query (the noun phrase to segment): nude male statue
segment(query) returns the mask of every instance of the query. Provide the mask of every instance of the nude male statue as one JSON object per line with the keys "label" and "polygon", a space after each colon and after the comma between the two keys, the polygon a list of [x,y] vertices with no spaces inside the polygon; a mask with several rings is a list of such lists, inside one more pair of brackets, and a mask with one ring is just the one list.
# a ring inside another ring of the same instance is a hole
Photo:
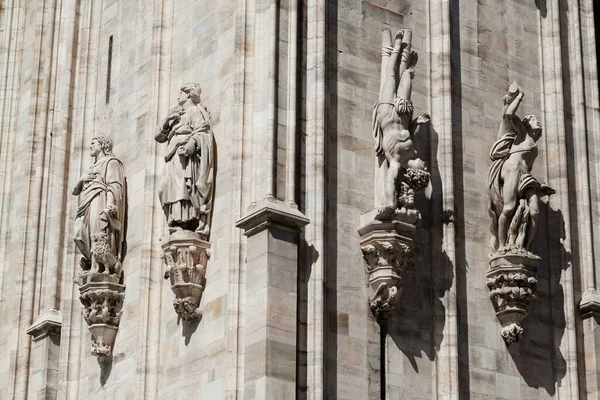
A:
{"label": "nude male statue", "polygon": [[[524,96],[522,89],[514,83],[509,87],[509,92],[504,98],[503,117],[498,134],[498,138],[494,144],[490,153],[490,157],[493,161],[488,176],[488,184],[490,199],[490,209],[492,244],[493,250],[504,250],[509,247],[523,247],[529,249],[534,238],[539,210],[539,197],[556,193],[553,189],[546,185],[540,184],[531,174],[531,170],[538,153],[537,142],[542,134],[542,125],[534,115],[528,115],[521,119],[515,114]],[[519,221],[513,221],[517,209],[521,201],[529,216]],[[514,240],[518,230],[525,231],[525,241],[522,246]]]}
{"label": "nude male statue", "polygon": [[409,185],[405,176],[407,169],[417,173],[421,172],[420,179],[428,181],[429,177],[423,161],[417,157],[412,138],[418,125],[428,123],[430,119],[429,113],[423,113],[416,119],[412,121],[413,111],[413,105],[411,100],[412,84],[417,57],[416,53],[411,51],[411,37],[412,33],[409,29],[396,32],[393,47],[390,29],[382,31],[382,69],[379,101],[375,104],[373,114],[373,133],[377,155],[384,155],[387,168],[384,184],[385,204],[379,209],[380,213],[388,213],[399,208],[399,196],[401,191]]}

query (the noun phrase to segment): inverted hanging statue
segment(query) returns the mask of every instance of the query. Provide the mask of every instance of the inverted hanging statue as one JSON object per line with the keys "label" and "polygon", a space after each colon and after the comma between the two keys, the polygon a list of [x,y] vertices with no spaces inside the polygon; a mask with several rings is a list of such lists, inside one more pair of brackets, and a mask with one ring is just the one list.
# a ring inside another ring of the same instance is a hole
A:
{"label": "inverted hanging statue", "polygon": [[158,143],[167,143],[165,158],[166,165],[159,191],[159,198],[169,226],[169,236],[163,244],[163,258],[167,267],[165,278],[170,278],[173,292],[177,295],[173,305],[177,313],[186,321],[198,318],[197,310],[204,289],[205,271],[210,252],[209,239],[214,190],[215,158],[214,138],[210,122],[210,115],[201,102],[201,89],[198,83],[189,83],[182,86],[178,98],[178,103],[159,124],[155,138]]}
{"label": "inverted hanging statue", "polygon": [[122,162],[112,155],[113,144],[110,138],[103,136],[96,136],[91,141],[90,152],[94,162],[83,177],[79,180],[72,193],[80,197],[75,224],[75,244],[82,254],[80,261],[81,270],[76,281],[80,286],[80,300],[84,307],[84,317],[92,334],[92,354],[98,356],[111,356],[120,319],[124,295],[122,264],[126,254],[127,186]]}
{"label": "inverted hanging statue", "polygon": [[366,223],[359,229],[361,247],[367,267],[367,277],[373,294],[369,302],[371,308],[378,318],[386,319],[392,313],[399,300],[402,290],[402,271],[412,258],[415,226],[420,220],[420,214],[415,207],[415,192],[428,187],[430,176],[423,161],[417,156],[413,142],[413,137],[418,127],[429,122],[430,118],[429,113],[423,113],[413,120],[412,83],[418,58],[416,53],[411,50],[412,32],[406,29],[397,32],[393,41],[391,31],[385,28],[382,32],[382,55],[381,80],[379,100],[375,105],[373,111],[373,135],[376,155],[379,169],[375,179],[376,203],[377,209],[372,213],[368,213]]}
{"label": "inverted hanging statue", "polygon": [[420,215],[414,207],[414,192],[424,189],[428,185],[430,176],[423,161],[417,157],[413,142],[413,137],[418,126],[430,122],[430,116],[426,111],[413,120],[412,83],[418,58],[417,53],[411,50],[412,31],[408,30],[397,31],[393,46],[392,45],[390,30],[384,30],[382,34],[382,69],[379,101],[375,104],[373,112],[373,132],[375,151],[383,170],[383,188],[375,188],[383,191],[385,203],[380,206],[377,219],[383,221],[396,219],[410,223],[418,222]]}
{"label": "inverted hanging statue", "polygon": [[524,91],[514,82],[504,98],[503,115],[497,138],[490,153],[492,163],[488,176],[489,210],[491,225],[491,242],[490,269],[487,274],[490,296],[502,325],[502,335],[507,343],[518,341],[523,331],[520,322],[527,314],[526,306],[536,299],[536,272],[540,258],[529,251],[536,232],[540,197],[556,193],[553,188],[538,181],[531,173],[532,166],[538,154],[537,142],[542,134],[542,125],[534,115],[528,115],[522,118],[515,116],[524,96]]}

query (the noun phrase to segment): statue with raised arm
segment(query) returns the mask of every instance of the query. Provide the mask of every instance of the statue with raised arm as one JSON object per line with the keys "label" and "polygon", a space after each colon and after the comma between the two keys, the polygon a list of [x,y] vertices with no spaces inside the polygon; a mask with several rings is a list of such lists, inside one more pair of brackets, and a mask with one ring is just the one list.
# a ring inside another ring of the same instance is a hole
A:
{"label": "statue with raised arm", "polygon": [[534,115],[527,115],[521,119],[515,115],[524,95],[523,90],[514,82],[510,87],[508,94],[504,97],[503,116],[500,126],[497,139],[490,152],[490,157],[493,161],[488,174],[488,186],[490,201],[489,211],[491,220],[491,243],[493,251],[504,251],[509,248],[529,249],[534,238],[539,210],[539,197],[556,193],[551,187],[540,183],[531,174],[531,170],[538,153],[537,142],[542,134],[542,125]]}
{"label": "statue with raised arm", "polygon": [[490,268],[486,274],[490,296],[498,318],[502,326],[501,335],[508,344],[518,341],[524,330],[520,323],[527,314],[526,307],[536,299],[537,284],[536,271],[541,258],[529,251],[534,239],[539,211],[539,197],[556,193],[551,187],[539,183],[531,173],[532,167],[538,154],[537,142],[542,135],[542,127],[538,119],[530,114],[521,119],[516,114],[524,96],[524,91],[514,82],[504,97],[503,114],[496,140],[490,152],[492,163],[488,174],[489,210],[491,222],[491,241],[492,251],[489,261]]}
{"label": "statue with raised arm", "polygon": [[203,239],[207,239],[210,232],[210,218],[213,200],[214,162],[215,158],[213,133],[211,129],[210,116],[206,109],[201,103],[201,89],[199,84],[193,83],[182,85],[178,99],[178,103],[159,124],[155,139],[159,143],[168,143],[165,156],[166,168],[159,191],[159,198],[170,228],[194,231]]}
{"label": "statue with raised arm", "polygon": [[379,101],[375,104],[373,112],[373,133],[375,150],[378,157],[385,157],[382,161],[384,170],[383,191],[385,203],[379,207],[377,219],[390,221],[400,210],[402,215],[414,209],[414,192],[426,188],[429,182],[429,175],[423,161],[417,156],[412,139],[418,126],[430,122],[429,113],[423,113],[413,120],[413,105],[411,100],[412,84],[418,56],[411,49],[412,31],[402,30],[396,33],[393,44],[391,30],[385,29],[382,33],[382,60],[381,81]]}
{"label": "statue with raised arm", "polygon": [[73,191],[73,195],[79,196],[79,202],[75,224],[75,244],[82,254],[80,265],[84,271],[117,275],[120,279],[122,262],[126,253],[126,208],[127,202],[126,183],[123,166],[120,160],[112,155],[113,142],[108,136],[96,136],[91,140],[90,151],[93,160],[93,164],[79,181]]}

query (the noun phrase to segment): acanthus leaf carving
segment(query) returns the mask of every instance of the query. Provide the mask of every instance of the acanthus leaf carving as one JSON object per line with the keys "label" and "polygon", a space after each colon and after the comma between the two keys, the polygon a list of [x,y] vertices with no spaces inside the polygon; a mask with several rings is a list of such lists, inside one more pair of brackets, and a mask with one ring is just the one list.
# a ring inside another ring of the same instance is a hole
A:
{"label": "acanthus leaf carving", "polygon": [[179,230],[168,237],[167,241],[163,246],[163,260],[167,268],[164,275],[164,279],[170,279],[172,289],[176,296],[173,303],[176,313],[184,320],[189,321],[197,319],[199,315],[198,309],[205,285],[206,266],[210,257],[209,243],[201,240],[195,232]]}
{"label": "acanthus leaf carving", "polygon": [[414,231],[414,226],[397,221],[392,223],[383,224],[375,222],[364,227],[359,230],[361,234],[361,247],[365,263],[368,283],[373,293],[369,300],[370,307],[376,316],[383,319],[388,318],[393,312],[400,299],[402,292],[402,273],[412,257],[412,235]]}

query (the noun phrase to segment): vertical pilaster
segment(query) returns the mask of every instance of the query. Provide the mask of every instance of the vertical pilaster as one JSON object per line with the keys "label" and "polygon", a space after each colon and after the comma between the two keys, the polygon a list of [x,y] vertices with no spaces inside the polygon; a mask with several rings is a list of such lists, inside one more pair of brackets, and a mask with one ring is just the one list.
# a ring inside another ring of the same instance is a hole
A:
{"label": "vertical pilaster", "polygon": [[[570,201],[568,187],[567,154],[565,127],[565,106],[563,80],[562,47],[560,39],[561,29],[566,29],[561,23],[559,14],[560,2],[556,0],[548,0],[547,5],[547,16],[540,18],[540,35],[542,75],[542,102],[544,134],[547,171],[549,184],[556,189],[557,194],[549,199],[548,208],[562,214],[564,227],[553,221],[548,220],[548,230],[559,235],[562,246],[551,246],[549,249],[550,289],[553,311],[552,319],[554,330],[553,334],[554,344],[565,360],[566,367],[565,378],[556,389],[558,398],[575,398],[579,395],[578,366],[576,343],[573,269],[569,256],[571,249],[570,217],[569,208]],[[564,303],[560,304],[556,299],[560,293],[561,287],[564,292]],[[560,281],[557,286],[555,276],[559,277]],[[564,312],[564,323],[561,316]],[[555,363],[555,369],[560,368]],[[564,328],[564,334],[560,333]]]}
{"label": "vertical pilaster", "polygon": [[297,299],[298,251],[300,229],[308,223],[308,219],[296,210],[276,203],[267,203],[239,221],[237,226],[243,229],[248,239],[247,267],[248,271],[245,302],[246,314],[244,345],[245,349],[244,368],[244,394],[246,399],[275,399],[294,398],[296,394]]}
{"label": "vertical pilaster", "polygon": [[[433,202],[432,212],[433,216],[454,215],[455,210],[454,167],[453,151],[462,151],[453,140],[452,117],[452,74],[450,58],[451,50],[451,33],[450,2],[446,0],[430,0],[428,4],[429,18],[429,49],[432,67],[430,81],[430,110],[432,110],[432,128],[439,133],[439,142],[437,146],[437,154],[432,155],[438,159],[441,182],[441,202]],[[438,266],[431,272],[435,282],[439,282],[439,287],[445,287],[444,282],[452,282],[445,295],[441,299],[445,315],[434,315],[434,325],[444,323],[443,334],[435,363],[434,382],[436,399],[459,399],[458,320],[457,293],[457,280],[459,268],[456,255],[456,230],[454,218],[446,220],[436,219],[436,226],[441,225],[441,235],[433,235],[431,249],[441,248],[446,257],[445,259],[433,258],[436,263],[450,263],[448,267]]]}

